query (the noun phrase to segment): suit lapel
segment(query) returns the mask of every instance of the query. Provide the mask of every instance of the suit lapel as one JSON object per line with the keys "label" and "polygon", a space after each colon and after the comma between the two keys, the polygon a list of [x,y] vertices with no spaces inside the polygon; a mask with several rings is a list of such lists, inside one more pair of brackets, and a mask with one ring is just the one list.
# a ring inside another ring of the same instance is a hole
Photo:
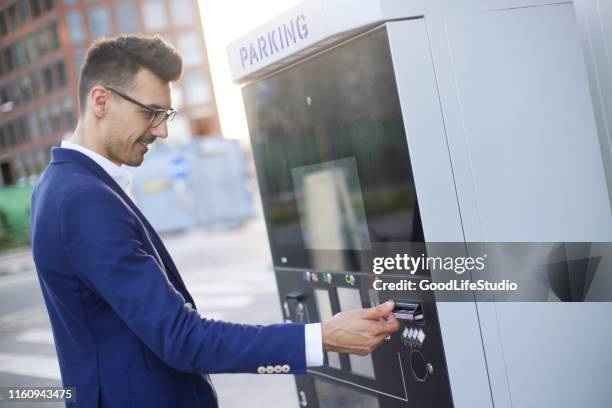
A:
{"label": "suit lapel", "polygon": [[130,207],[144,227],[146,233],[151,240],[164,269],[168,277],[177,290],[179,290],[185,299],[191,303],[195,309],[195,303],[188,291],[171,257],[161,239],[153,227],[132,200],[107,172],[94,161],[84,154],[74,150],[54,147],[52,151],[53,157],[52,162],[69,161],[74,162],[90,171],[123,199],[126,204]]}

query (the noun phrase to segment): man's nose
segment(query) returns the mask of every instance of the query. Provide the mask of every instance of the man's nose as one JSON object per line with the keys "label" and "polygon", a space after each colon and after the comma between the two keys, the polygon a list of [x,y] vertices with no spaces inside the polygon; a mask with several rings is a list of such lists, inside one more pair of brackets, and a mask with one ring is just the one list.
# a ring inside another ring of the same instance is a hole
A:
{"label": "man's nose", "polygon": [[164,121],[163,123],[158,126],[154,128],[149,128],[149,133],[153,136],[158,137],[162,139],[164,139],[168,137],[167,121]]}

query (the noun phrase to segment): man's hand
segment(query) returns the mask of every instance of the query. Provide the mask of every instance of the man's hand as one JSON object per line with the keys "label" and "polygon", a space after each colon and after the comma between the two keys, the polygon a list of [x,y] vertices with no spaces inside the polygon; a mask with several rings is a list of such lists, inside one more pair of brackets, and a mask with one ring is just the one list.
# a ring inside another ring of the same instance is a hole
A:
{"label": "man's hand", "polygon": [[323,350],[362,355],[366,355],[373,351],[386,337],[400,329],[399,323],[392,312],[394,305],[394,301],[388,301],[373,308],[346,311],[337,314],[322,324],[322,330]]}

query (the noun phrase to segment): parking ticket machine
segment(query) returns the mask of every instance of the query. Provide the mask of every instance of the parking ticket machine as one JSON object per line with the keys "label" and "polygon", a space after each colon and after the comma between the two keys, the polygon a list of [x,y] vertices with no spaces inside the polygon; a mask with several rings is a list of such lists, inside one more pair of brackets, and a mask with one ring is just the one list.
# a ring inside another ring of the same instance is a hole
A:
{"label": "parking ticket machine", "polygon": [[[611,204],[605,163],[574,6],[570,1],[510,0],[486,1],[307,0],[228,46],[233,79],[241,84],[283,317],[287,322],[321,322],[344,310],[373,306],[395,298],[402,328],[367,357],[326,352],[324,366],[309,368],[308,375],[296,377],[299,404],[303,407],[393,408],[398,407],[612,407],[608,378],[612,369],[610,304],[436,302],[433,297],[373,289],[374,273],[361,254],[397,242],[543,242],[574,241],[603,242],[612,240]],[[386,279],[406,278],[392,273]]]}

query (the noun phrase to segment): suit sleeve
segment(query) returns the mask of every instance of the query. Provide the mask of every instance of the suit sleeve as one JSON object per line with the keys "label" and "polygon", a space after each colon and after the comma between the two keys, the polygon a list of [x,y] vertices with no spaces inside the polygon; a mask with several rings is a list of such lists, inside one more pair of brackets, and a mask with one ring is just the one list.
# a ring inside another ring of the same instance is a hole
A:
{"label": "suit sleeve", "polygon": [[62,243],[71,268],[84,284],[104,299],[139,338],[164,362],[177,370],[196,373],[255,373],[260,366],[288,365],[292,374],[300,374],[305,372],[304,324],[284,324],[264,326],[241,325],[205,319],[197,311],[185,308],[183,296],[173,288],[157,260],[146,252],[143,245],[141,228],[131,209],[113,192],[97,188],[84,187],[77,190],[63,200],[60,218]]}

